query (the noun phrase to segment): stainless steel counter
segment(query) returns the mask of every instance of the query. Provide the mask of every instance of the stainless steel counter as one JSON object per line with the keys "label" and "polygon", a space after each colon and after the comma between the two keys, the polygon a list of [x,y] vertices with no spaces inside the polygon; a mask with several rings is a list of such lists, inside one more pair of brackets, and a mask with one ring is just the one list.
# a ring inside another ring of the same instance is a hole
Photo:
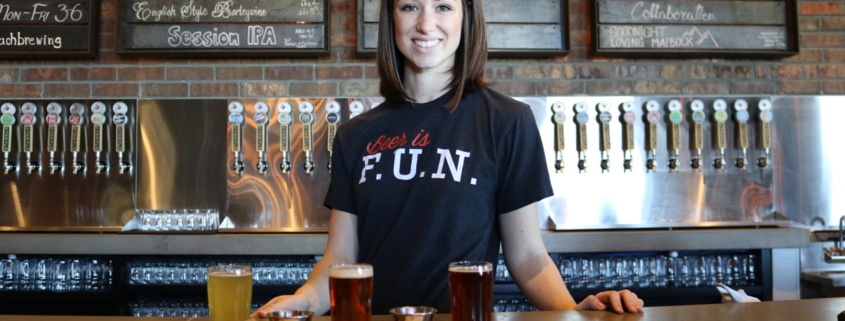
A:
{"label": "stainless steel counter", "polygon": [[[713,320],[728,321],[745,321],[756,320],[779,321],[812,320],[836,320],[839,313],[845,310],[845,298],[828,298],[826,299],[816,299],[770,302],[678,306],[662,307],[646,307],[642,314],[627,314],[619,315],[608,312],[598,311],[562,311],[499,313],[494,314],[494,319],[498,321],[554,321],[559,320],[576,321],[601,320],[624,321],[632,320],[643,321],[671,321],[675,320],[698,321],[709,321]],[[124,321],[137,320],[133,317],[56,316],[32,316],[0,315],[0,321]],[[145,318],[149,320],[176,321],[206,321],[208,318]],[[389,316],[383,315],[377,315],[372,317],[372,321],[388,321],[393,319]],[[438,321],[450,320],[449,314],[439,314],[434,319]],[[312,318],[316,321],[329,321],[330,317],[324,316]]]}
{"label": "stainless steel counter", "polygon": [[[326,233],[255,233],[233,234],[228,233],[208,234],[135,234],[113,233],[0,233],[0,254],[114,254],[137,255],[237,255],[241,254],[262,255],[321,255],[325,247]],[[560,253],[694,250],[723,249],[758,249],[799,248],[809,245],[809,230],[795,227],[774,228],[731,228],[580,231],[554,232],[543,232],[543,238],[549,252]]]}

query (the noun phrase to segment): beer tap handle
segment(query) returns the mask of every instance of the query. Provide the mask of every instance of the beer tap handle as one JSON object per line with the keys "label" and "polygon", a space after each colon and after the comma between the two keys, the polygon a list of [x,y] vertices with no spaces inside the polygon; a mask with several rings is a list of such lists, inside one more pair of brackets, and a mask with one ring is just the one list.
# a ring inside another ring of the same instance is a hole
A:
{"label": "beer tap handle", "polygon": [[576,148],[578,152],[578,164],[577,164],[580,173],[586,173],[587,165],[587,159],[586,152],[588,148],[588,142],[587,123],[589,122],[588,107],[586,103],[582,102],[578,102],[573,107],[575,114],[575,120],[577,127],[577,144]]}
{"label": "beer tap handle", "polygon": [[648,145],[646,167],[648,172],[652,172],[656,171],[657,165],[656,154],[659,147],[658,132],[659,125],[658,124],[661,119],[660,111],[660,104],[655,100],[650,100],[646,102],[645,107],[647,115],[646,116],[648,123],[648,132],[647,137]]}
{"label": "beer tap handle", "polygon": [[601,159],[600,166],[604,174],[610,171],[610,161],[609,157],[611,146],[610,124],[613,117],[610,111],[610,105],[606,102],[599,102],[596,106],[600,131],[600,145]]}
{"label": "beer tap handle", "polygon": [[704,105],[703,101],[697,99],[692,101],[691,105],[693,125],[692,131],[693,139],[693,148],[695,153],[691,160],[690,167],[696,170],[700,169],[703,145],[703,124],[706,119],[706,115],[704,112]]}
{"label": "beer tap handle", "polygon": [[267,136],[267,125],[269,122],[269,106],[263,102],[258,102],[254,104],[254,119],[256,126],[256,150],[258,153],[258,160],[256,164],[256,168],[260,174],[265,174],[269,168],[269,166],[266,160]]}
{"label": "beer tap handle", "polygon": [[761,99],[758,103],[760,126],[760,141],[764,152],[762,156],[758,158],[757,165],[761,168],[768,168],[770,161],[770,157],[772,145],[772,134],[771,123],[773,119],[772,102],[768,99]]}
{"label": "beer tap handle", "polygon": [[625,172],[631,172],[633,168],[632,166],[633,158],[633,150],[635,147],[635,124],[637,116],[636,116],[634,104],[631,102],[622,102],[619,107],[621,114],[622,112],[623,132],[623,157],[624,155],[623,167]]}
{"label": "beer tap handle", "polygon": [[91,113],[90,120],[93,125],[93,137],[92,148],[95,154],[95,159],[96,169],[95,171],[97,174],[106,173],[108,169],[108,163],[105,161],[107,157],[100,158],[105,150],[104,145],[105,147],[105,125],[107,122],[106,113],[108,109],[104,103],[98,101],[91,104]]}
{"label": "beer tap handle", "polygon": [[313,156],[313,124],[315,120],[314,111],[314,105],[308,101],[303,101],[299,104],[298,108],[300,112],[299,119],[302,124],[303,132],[303,149],[305,156],[305,163],[303,164],[306,174],[311,174],[315,168],[315,164]]}
{"label": "beer tap handle", "polygon": [[293,117],[291,116],[292,110],[292,106],[287,102],[280,102],[277,106],[278,115],[277,120],[280,126],[280,151],[282,154],[282,159],[279,166],[282,173],[289,173],[292,167],[290,157],[291,133],[291,125],[293,122]]}
{"label": "beer tap handle", "polygon": [[565,146],[564,125],[566,121],[565,108],[564,102],[553,102],[551,108],[553,113],[552,120],[555,125],[555,169],[557,173],[562,173],[565,167],[564,154]]}
{"label": "beer tap handle", "polygon": [[112,107],[113,114],[112,119],[115,126],[115,152],[117,153],[119,166],[118,171],[121,175],[129,173],[132,167],[128,157],[124,157],[124,155],[130,152],[127,149],[127,132],[126,127],[129,122],[128,107],[125,102],[116,102]]}
{"label": "beer tap handle", "polygon": [[83,142],[84,144],[83,136],[85,135],[83,126],[85,123],[84,112],[85,114],[85,106],[80,103],[74,103],[69,108],[70,115],[68,117],[68,122],[71,127],[70,149],[72,154],[73,164],[72,174],[78,174],[85,171],[86,165],[84,161],[84,155],[79,155],[83,153]]}
{"label": "beer tap handle", "polygon": [[339,102],[332,100],[327,103],[326,107],[327,135],[327,146],[328,156],[327,168],[330,173],[333,165],[331,161],[333,150],[333,146],[335,139],[337,128],[341,120],[340,113],[341,108]]}
{"label": "beer tap handle", "polygon": [[47,114],[45,117],[45,121],[48,125],[47,140],[47,150],[49,154],[50,162],[50,173],[51,175],[55,174],[63,169],[63,163],[59,161],[60,158],[55,157],[58,151],[59,143],[58,139],[59,133],[59,124],[61,124],[62,119],[61,115],[62,111],[62,107],[59,103],[53,102],[48,104],[46,108]]}
{"label": "beer tap handle", "polygon": [[32,155],[34,151],[36,137],[36,133],[34,126],[37,121],[37,107],[32,102],[26,102],[21,107],[21,124],[23,128],[22,143],[22,150],[26,156],[27,174],[30,175],[39,171],[40,169],[40,163],[34,160],[33,159]]}
{"label": "beer tap handle", "polygon": [[668,105],[669,115],[669,119],[671,123],[671,131],[670,129],[671,137],[670,141],[671,149],[671,154],[668,165],[670,170],[675,172],[679,172],[679,161],[678,161],[681,145],[681,124],[683,120],[682,105],[679,100],[671,100]]}
{"label": "beer tap handle", "polygon": [[4,103],[0,108],[0,124],[2,124],[2,151],[4,155],[4,173],[9,174],[17,170],[17,164],[11,159],[11,155],[13,138],[13,127],[16,121],[15,114],[17,110],[17,107],[10,103]]}
{"label": "beer tap handle", "polygon": [[241,157],[242,149],[241,145],[242,143],[242,125],[244,122],[244,106],[239,102],[231,102],[228,107],[229,112],[229,116],[228,120],[231,125],[231,137],[230,141],[234,159],[231,165],[231,169],[241,176],[245,167]]}
{"label": "beer tap handle", "polygon": [[735,166],[740,169],[746,169],[747,150],[749,146],[749,139],[747,123],[750,118],[750,115],[748,111],[748,104],[746,100],[743,99],[739,99],[734,102],[735,118],[737,122],[737,142],[743,154],[735,160]]}
{"label": "beer tap handle", "polygon": [[725,164],[724,157],[725,159],[725,149],[727,148],[727,144],[726,121],[728,120],[727,107],[726,101],[722,99],[718,99],[713,102],[714,115],[714,119],[716,123],[716,139],[715,139],[718,151],[717,157],[714,160],[714,168],[719,169],[723,169]]}

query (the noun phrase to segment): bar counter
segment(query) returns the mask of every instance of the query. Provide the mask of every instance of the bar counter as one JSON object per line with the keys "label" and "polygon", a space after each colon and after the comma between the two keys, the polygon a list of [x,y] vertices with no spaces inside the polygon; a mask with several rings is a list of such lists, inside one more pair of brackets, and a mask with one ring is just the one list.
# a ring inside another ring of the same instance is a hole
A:
{"label": "bar counter", "polygon": [[[810,321],[837,320],[837,315],[845,310],[845,298],[827,298],[784,301],[773,301],[754,303],[739,303],[654,307],[646,307],[642,314],[617,314],[601,311],[555,311],[504,313],[495,313],[493,318],[497,321],[603,321],[673,321],[677,320],[692,321],[754,321],[758,320],[775,321]],[[133,317],[52,316],[0,315],[0,321],[127,321],[138,320]],[[204,321],[208,318],[144,318],[144,320],[179,321]],[[372,321],[391,321],[392,317],[385,315],[373,316]],[[439,314],[433,320],[444,321],[451,319],[448,314]],[[311,319],[315,321],[330,321],[330,317],[322,316]]]}
{"label": "bar counter", "polygon": [[[213,234],[137,234],[131,233],[3,232],[0,236],[0,253],[19,254],[77,254],[166,255],[320,255],[326,247],[326,233],[232,233],[224,232]],[[733,228],[651,229],[579,231],[543,231],[543,239],[549,252],[559,253],[614,252],[639,251],[677,251],[688,250],[797,248],[809,246],[811,233],[807,229],[798,227]]]}

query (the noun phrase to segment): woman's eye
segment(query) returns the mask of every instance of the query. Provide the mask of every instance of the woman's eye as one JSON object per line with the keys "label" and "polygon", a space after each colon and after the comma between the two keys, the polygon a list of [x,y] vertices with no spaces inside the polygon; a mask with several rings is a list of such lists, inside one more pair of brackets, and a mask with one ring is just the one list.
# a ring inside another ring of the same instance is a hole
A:
{"label": "woman's eye", "polygon": [[439,11],[450,11],[453,9],[450,6],[446,5],[441,5],[437,7],[438,12]]}
{"label": "woman's eye", "polygon": [[419,9],[416,6],[412,5],[405,5],[400,8],[401,11],[415,11]]}

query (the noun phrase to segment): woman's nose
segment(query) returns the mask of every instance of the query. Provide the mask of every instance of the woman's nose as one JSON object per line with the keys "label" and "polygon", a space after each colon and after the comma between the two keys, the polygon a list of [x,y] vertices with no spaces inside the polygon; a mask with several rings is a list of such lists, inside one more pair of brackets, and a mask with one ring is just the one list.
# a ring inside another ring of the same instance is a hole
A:
{"label": "woman's nose", "polygon": [[436,23],[434,19],[433,14],[427,10],[423,10],[418,17],[417,26],[417,30],[422,33],[428,33],[434,31],[436,27]]}

